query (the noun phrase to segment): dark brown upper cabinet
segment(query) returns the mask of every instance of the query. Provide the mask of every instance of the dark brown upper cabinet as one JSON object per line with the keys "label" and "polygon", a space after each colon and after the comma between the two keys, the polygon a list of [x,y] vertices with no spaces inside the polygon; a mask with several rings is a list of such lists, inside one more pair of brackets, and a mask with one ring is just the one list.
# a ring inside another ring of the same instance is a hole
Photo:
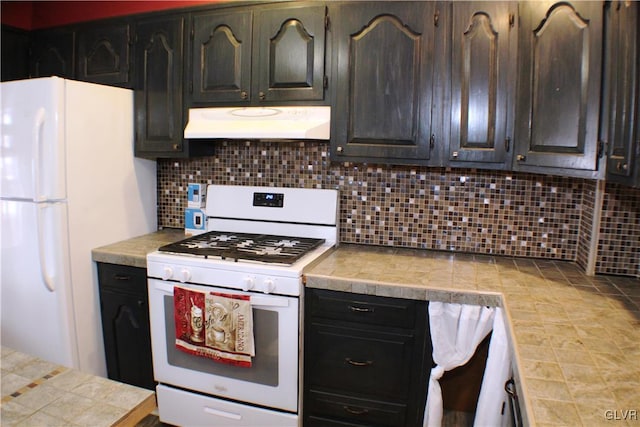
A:
{"label": "dark brown upper cabinet", "polygon": [[606,17],[605,31],[606,43],[605,68],[603,108],[603,139],[608,142],[607,180],[634,186],[640,186],[640,133],[638,125],[640,101],[640,71],[639,67],[640,49],[640,6],[639,2],[614,1],[609,4]]}
{"label": "dark brown upper cabinet", "polygon": [[511,165],[516,77],[517,30],[516,26],[517,2],[452,2],[451,84],[450,135],[448,164],[452,166],[473,166],[485,168],[504,169]]}
{"label": "dark brown upper cabinet", "polygon": [[431,146],[434,140],[431,111],[434,87],[434,43],[436,27],[436,2],[357,2],[330,6],[329,13],[333,43],[332,54],[333,104],[331,122],[331,160],[395,164],[428,164],[431,157]]}
{"label": "dark brown upper cabinet", "polygon": [[0,52],[1,56],[0,61],[1,74],[0,81],[6,81],[24,79],[29,78],[29,54],[30,32],[25,30],[2,24],[0,40],[1,45]]}
{"label": "dark brown upper cabinet", "polygon": [[132,87],[132,80],[130,76],[130,57],[131,31],[129,22],[117,21],[107,21],[84,26],[77,31],[77,55],[76,76],[78,80],[123,87]]}
{"label": "dark brown upper cabinet", "polygon": [[292,5],[265,6],[194,13],[191,50],[191,70],[190,97],[193,105],[223,104],[234,105],[255,105],[271,102],[306,101],[324,101],[325,5],[296,3]]}
{"label": "dark brown upper cabinet", "polygon": [[196,103],[231,103],[246,104],[250,102],[252,35],[253,12],[248,10],[230,11],[223,10],[198,14],[194,14],[193,21],[191,55],[191,100]]}
{"label": "dark brown upper cabinet", "polygon": [[256,26],[254,30],[254,51],[258,51],[253,63],[253,93],[258,95],[259,101],[320,101],[324,100],[325,32],[325,21],[326,9],[324,5],[314,6],[301,4],[295,6],[260,9],[256,13]]}
{"label": "dark brown upper cabinet", "polygon": [[40,30],[32,32],[32,39],[30,63],[30,76],[35,78],[40,77],[58,76],[58,77],[75,79],[75,32],[69,28],[63,27],[44,30]]}
{"label": "dark brown upper cabinet", "polygon": [[135,60],[136,66],[135,102],[136,122],[136,154],[140,156],[158,154],[178,155],[183,152],[183,95],[183,40],[184,18],[181,16],[173,18],[161,18],[138,22],[136,28]]}
{"label": "dark brown upper cabinet", "polygon": [[161,16],[140,21],[136,25],[135,62],[135,102],[136,128],[135,153],[137,157],[158,158],[179,158],[212,153],[210,146],[204,144],[190,145],[188,140],[183,140],[184,118],[183,91],[184,41],[185,16],[180,15],[176,16]]}
{"label": "dark brown upper cabinet", "polygon": [[601,177],[603,168],[599,161],[602,148],[598,141],[598,124],[600,100],[602,55],[603,6],[602,2],[520,2],[519,61],[519,82],[517,92],[515,158],[513,164],[514,170],[557,174],[593,178]]}

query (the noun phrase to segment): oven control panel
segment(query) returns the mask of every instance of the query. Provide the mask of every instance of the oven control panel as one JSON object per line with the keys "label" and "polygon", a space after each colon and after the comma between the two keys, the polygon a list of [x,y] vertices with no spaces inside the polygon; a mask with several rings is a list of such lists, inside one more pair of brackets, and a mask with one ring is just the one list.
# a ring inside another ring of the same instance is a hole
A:
{"label": "oven control panel", "polygon": [[155,255],[164,259],[160,260],[147,260],[147,269],[148,277],[179,283],[188,283],[221,287],[244,291],[295,296],[299,296],[303,285],[299,274],[282,274],[283,270],[276,268],[262,267],[264,271],[244,271],[238,267],[238,263],[222,262],[211,262],[191,263],[187,262],[177,263],[170,260],[171,256],[161,255]]}

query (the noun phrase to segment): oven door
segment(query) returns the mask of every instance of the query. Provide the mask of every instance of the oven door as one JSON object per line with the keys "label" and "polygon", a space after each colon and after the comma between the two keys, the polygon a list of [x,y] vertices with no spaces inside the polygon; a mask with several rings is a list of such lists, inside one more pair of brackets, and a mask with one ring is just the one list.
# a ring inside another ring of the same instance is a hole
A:
{"label": "oven door", "polygon": [[177,349],[175,343],[175,333],[173,291],[175,285],[200,291],[230,293],[229,289],[165,281],[149,278],[148,282],[154,377],[159,383],[216,396],[297,413],[298,409],[299,302],[298,298],[236,291],[231,293],[251,296],[254,326],[255,355],[249,368],[230,365],[199,356],[192,355]]}

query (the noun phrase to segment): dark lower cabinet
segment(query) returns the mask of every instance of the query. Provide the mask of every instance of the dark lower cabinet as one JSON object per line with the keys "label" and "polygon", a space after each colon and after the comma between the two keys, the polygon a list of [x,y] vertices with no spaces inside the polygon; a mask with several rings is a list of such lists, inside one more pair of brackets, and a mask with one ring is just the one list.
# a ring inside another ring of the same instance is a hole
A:
{"label": "dark lower cabinet", "polygon": [[146,269],[134,267],[102,263],[98,263],[99,288],[102,324],[108,377],[114,380],[153,390],[155,386],[152,363],[147,288]]}
{"label": "dark lower cabinet", "polygon": [[431,367],[431,343],[428,324],[427,302],[313,289],[307,289],[305,297],[305,327],[304,394],[303,414],[305,426],[410,426],[421,425],[426,401],[428,373]]}

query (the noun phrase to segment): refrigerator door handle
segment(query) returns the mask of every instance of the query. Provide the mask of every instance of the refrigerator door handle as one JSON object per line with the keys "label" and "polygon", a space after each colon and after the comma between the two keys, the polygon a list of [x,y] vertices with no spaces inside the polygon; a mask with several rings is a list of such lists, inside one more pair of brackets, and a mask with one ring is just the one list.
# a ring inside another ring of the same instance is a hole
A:
{"label": "refrigerator door handle", "polygon": [[46,199],[41,193],[41,162],[44,156],[42,142],[43,140],[42,133],[46,117],[46,110],[42,107],[37,110],[35,117],[35,122],[32,130],[33,132],[33,152],[35,157],[32,168],[32,174],[34,189],[34,201],[42,201]]}
{"label": "refrigerator door handle", "polygon": [[45,246],[44,224],[42,211],[47,208],[47,204],[38,204],[36,208],[37,210],[36,214],[38,249],[40,265],[40,272],[46,288],[51,292],[55,292],[55,287],[53,278],[48,271],[46,262],[47,260]]}

